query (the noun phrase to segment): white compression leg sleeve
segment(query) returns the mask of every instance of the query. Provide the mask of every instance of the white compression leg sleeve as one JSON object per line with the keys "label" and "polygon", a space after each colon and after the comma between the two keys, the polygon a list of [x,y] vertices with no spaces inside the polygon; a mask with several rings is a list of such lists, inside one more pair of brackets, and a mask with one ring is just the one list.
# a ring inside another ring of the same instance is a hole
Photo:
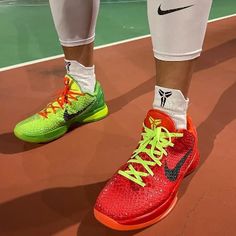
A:
{"label": "white compression leg sleeve", "polygon": [[99,10],[100,0],[49,0],[52,13],[54,21],[61,45],[69,47],[77,46],[81,45],[88,44],[94,41],[95,35],[95,30],[96,22]]}
{"label": "white compression leg sleeve", "polygon": [[148,13],[149,23],[152,39],[154,54],[155,58],[165,61],[181,61],[194,59],[200,55],[205,34],[207,23],[212,2],[212,0],[180,0],[182,1],[170,0],[166,1],[160,0],[147,0],[148,4]]}

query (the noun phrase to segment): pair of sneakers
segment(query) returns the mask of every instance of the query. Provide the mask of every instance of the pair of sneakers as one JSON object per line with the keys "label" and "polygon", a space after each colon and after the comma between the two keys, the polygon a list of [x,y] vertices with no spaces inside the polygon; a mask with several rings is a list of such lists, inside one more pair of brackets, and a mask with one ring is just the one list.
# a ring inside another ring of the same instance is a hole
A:
{"label": "pair of sneakers", "polygon": [[[197,137],[196,130],[190,118],[187,118],[187,129],[181,130],[176,130],[173,120],[166,114],[158,110],[153,109],[148,112],[144,121],[141,135],[141,139],[132,155],[124,165],[120,167],[101,192],[98,197],[94,209],[94,214],[97,220],[109,227],[118,230],[131,230],[143,228],[151,225],[157,222],[166,216],[174,207],[177,201],[177,194],[180,184],[185,176],[191,173],[197,166],[199,162],[199,155],[197,145]],[[38,113],[17,124],[14,130],[15,135],[24,141],[40,143],[52,141],[64,135],[72,124],[77,123],[81,124],[100,120],[108,115],[108,109],[105,103],[102,89],[98,81],[96,84],[94,94],[83,93],[80,88],[71,76],[67,75],[64,80],[65,87],[58,98]]]}

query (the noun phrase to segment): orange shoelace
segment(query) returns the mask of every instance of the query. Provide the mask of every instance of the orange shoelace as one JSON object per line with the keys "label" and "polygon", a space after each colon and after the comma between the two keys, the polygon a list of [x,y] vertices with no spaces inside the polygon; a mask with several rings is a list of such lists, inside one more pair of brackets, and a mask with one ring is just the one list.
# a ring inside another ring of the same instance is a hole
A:
{"label": "orange shoelace", "polygon": [[[48,104],[47,107],[38,113],[41,116],[45,118],[48,118],[48,114],[53,112],[55,114],[57,109],[61,108],[64,109],[64,104],[71,104],[71,101],[69,100],[78,100],[76,96],[79,95],[79,96],[83,96],[86,94],[77,92],[72,92],[70,89],[70,82],[69,78],[65,77],[64,80],[65,87],[64,88],[59,94],[58,98],[53,102]],[[54,103],[56,102],[59,106],[56,106]]]}

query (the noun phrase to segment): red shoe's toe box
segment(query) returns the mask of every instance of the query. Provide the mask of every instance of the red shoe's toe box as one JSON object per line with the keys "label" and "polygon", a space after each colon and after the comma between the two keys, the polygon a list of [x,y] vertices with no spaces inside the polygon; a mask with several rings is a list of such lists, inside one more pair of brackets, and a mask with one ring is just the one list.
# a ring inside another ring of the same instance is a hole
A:
{"label": "red shoe's toe box", "polygon": [[[172,194],[170,192],[170,188],[166,188],[167,183],[161,180],[156,177],[146,177],[146,186],[142,187],[118,174],[116,174],[107,184],[100,194],[96,202],[95,206],[95,210],[109,217],[117,222],[124,224],[131,224],[141,218],[146,217],[151,218],[161,214],[166,210],[171,202],[165,205],[166,201],[169,199]],[[155,216],[150,214],[154,211],[158,210],[159,208],[159,212],[155,212]],[[173,198],[175,197],[173,194]]]}

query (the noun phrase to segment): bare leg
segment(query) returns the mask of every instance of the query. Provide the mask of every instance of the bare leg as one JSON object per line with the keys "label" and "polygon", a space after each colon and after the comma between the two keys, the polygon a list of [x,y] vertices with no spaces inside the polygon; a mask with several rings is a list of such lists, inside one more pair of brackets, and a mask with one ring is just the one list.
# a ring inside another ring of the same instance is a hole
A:
{"label": "bare leg", "polygon": [[90,67],[93,66],[94,62],[93,61],[93,52],[94,44],[93,42],[88,44],[79,46],[69,47],[62,46],[65,55],[65,59],[68,60],[74,60],[78,62],[86,67]]}
{"label": "bare leg", "polygon": [[188,94],[188,91],[191,80],[196,59],[185,61],[173,62],[175,61],[163,61],[156,59],[155,58],[156,66],[156,84],[163,87],[177,89],[181,91],[186,98]]}

